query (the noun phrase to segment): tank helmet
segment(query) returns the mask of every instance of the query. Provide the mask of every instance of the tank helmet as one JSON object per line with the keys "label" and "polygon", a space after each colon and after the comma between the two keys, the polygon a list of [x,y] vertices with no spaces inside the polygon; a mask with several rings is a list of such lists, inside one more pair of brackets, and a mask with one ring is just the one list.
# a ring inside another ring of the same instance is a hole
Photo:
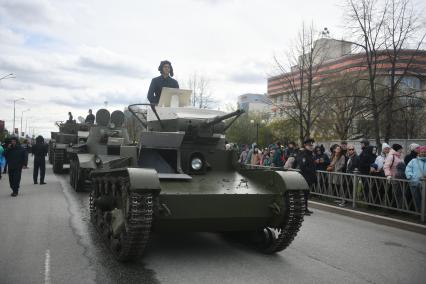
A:
{"label": "tank helmet", "polygon": [[163,68],[165,64],[168,64],[170,67],[170,77],[173,77],[174,76],[173,69],[171,62],[167,60],[163,60],[165,61],[161,61],[159,66],[158,69],[159,72],[162,73]]}

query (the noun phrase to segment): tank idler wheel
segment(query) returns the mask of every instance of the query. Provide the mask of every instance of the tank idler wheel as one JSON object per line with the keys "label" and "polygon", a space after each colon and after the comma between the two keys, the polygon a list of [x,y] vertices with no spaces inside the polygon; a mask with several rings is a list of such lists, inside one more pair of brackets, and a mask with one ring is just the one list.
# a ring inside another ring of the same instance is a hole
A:
{"label": "tank idler wheel", "polygon": [[255,245],[262,252],[269,254],[275,253],[283,250],[289,246],[297,234],[302,224],[305,211],[305,199],[303,191],[288,191],[284,196],[284,213],[281,225],[278,227],[266,227],[256,232],[251,235],[251,243]]}
{"label": "tank idler wheel", "polygon": [[[138,193],[130,191],[128,177],[124,178],[102,177],[94,177],[92,180],[92,189],[89,199],[91,221],[111,250],[116,259],[123,262],[131,260],[142,254],[146,246],[149,239],[152,221],[153,211],[153,198],[151,193]],[[100,205],[102,200],[111,200],[112,196],[114,210],[103,210],[100,208],[107,208]],[[122,220],[123,224],[115,220]]]}

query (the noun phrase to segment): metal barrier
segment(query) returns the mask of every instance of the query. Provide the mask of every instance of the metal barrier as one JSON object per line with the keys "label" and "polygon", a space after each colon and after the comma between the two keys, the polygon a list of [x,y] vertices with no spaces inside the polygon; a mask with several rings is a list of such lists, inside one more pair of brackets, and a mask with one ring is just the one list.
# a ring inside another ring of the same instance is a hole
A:
{"label": "metal barrier", "polygon": [[420,216],[422,222],[425,222],[426,192],[426,178],[422,179],[420,185],[416,187],[411,184],[410,180],[398,179],[388,179],[384,177],[365,175],[361,175],[356,172],[351,174],[335,172],[317,171],[317,181],[310,194],[342,200],[343,203],[347,202],[351,202],[353,208],[360,204],[383,208],[415,215]]}

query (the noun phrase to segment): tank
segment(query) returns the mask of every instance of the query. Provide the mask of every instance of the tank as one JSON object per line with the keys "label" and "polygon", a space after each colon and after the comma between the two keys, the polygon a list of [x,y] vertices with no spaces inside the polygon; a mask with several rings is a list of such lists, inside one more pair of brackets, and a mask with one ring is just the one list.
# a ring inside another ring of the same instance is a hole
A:
{"label": "tank", "polygon": [[[189,107],[157,107],[149,105],[146,113],[139,114],[134,109],[145,104],[129,105],[129,109],[144,127],[138,145],[126,145],[123,140],[119,147],[111,149],[116,155],[95,154],[90,160],[93,166],[90,172],[92,187],[90,194],[90,215],[91,221],[114,255],[120,261],[129,261],[142,256],[152,232],[213,232],[230,234],[249,244],[262,252],[272,254],[283,250],[292,242],[302,224],[305,210],[304,192],[308,190],[308,185],[302,176],[296,171],[287,171],[268,168],[246,168],[238,164],[236,150],[225,150],[225,132],[230,126],[243,112],[239,110],[231,113],[205,109],[197,109]],[[110,151],[108,143],[103,153]],[[91,140],[92,129],[87,143]]]}
{"label": "tank", "polygon": [[69,158],[68,149],[74,145],[84,143],[87,138],[90,125],[82,123],[77,123],[75,120],[71,122],[68,121],[64,123],[62,122],[56,122],[56,124],[59,128],[59,132],[51,132],[51,139],[49,143],[49,161],[53,166],[53,172],[57,174],[62,173],[64,164],[69,164]]}
{"label": "tank", "polygon": [[127,129],[123,127],[124,119],[124,113],[120,111],[115,111],[111,113],[105,109],[99,109],[96,114],[96,124],[91,127],[87,135],[87,139],[82,143],[75,145],[68,149],[68,153],[70,161],[70,183],[76,192],[83,191],[90,188],[91,184],[90,174],[92,170],[99,168],[100,161],[102,161],[102,167],[118,167],[129,164],[120,155],[120,146],[129,145],[129,139]]}

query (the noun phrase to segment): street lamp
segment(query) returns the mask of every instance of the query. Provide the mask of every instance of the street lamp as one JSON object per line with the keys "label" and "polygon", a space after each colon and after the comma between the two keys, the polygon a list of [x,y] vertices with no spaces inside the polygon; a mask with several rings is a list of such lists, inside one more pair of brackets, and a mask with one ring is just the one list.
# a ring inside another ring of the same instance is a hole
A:
{"label": "street lamp", "polygon": [[13,133],[15,133],[15,106],[16,102],[21,100],[25,100],[25,98],[17,98],[19,99],[14,99],[13,102]]}
{"label": "street lamp", "polygon": [[256,120],[257,121],[253,120],[250,120],[251,125],[252,124],[256,124],[256,144],[259,145],[258,141],[259,125],[260,123],[264,124],[265,122],[265,120],[261,120],[260,122]]}
{"label": "street lamp", "polygon": [[[21,125],[20,130],[22,134],[23,132],[23,113],[31,110],[29,109],[25,110],[24,109],[21,113]],[[18,135],[19,137],[19,132]]]}

